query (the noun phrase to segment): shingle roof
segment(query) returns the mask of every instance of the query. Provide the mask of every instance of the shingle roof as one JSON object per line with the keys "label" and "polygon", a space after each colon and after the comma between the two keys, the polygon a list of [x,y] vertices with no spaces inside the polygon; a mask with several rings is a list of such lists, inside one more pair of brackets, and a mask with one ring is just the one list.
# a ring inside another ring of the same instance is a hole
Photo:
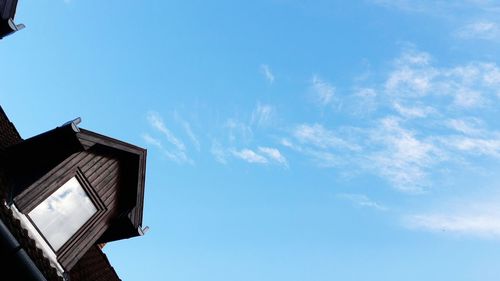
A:
{"label": "shingle roof", "polygon": [[10,121],[3,110],[1,106],[0,107],[0,150],[3,150],[8,147],[18,143],[22,141],[22,139],[14,125]]}
{"label": "shingle roof", "polygon": [[89,249],[89,250],[79,261],[73,268],[70,273],[70,281],[100,281],[121,280],[118,276],[114,269],[109,262],[106,256],[97,245],[95,245]]}

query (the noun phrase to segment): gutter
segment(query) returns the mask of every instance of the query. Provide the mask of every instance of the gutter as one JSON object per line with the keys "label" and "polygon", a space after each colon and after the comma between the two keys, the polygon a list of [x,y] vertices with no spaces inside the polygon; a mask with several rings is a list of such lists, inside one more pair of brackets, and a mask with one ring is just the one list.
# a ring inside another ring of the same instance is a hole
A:
{"label": "gutter", "polygon": [[11,269],[16,276],[16,280],[26,280],[43,281],[47,281],[47,280],[40,271],[26,252],[15,238],[11,233],[1,219],[0,222],[0,248],[3,252],[2,255],[11,267]]}

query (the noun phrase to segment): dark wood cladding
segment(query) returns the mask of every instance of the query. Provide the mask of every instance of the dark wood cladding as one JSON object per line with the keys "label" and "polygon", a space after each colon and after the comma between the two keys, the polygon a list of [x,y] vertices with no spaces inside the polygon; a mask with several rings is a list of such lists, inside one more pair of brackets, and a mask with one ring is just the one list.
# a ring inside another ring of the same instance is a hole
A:
{"label": "dark wood cladding", "polygon": [[91,247],[83,257],[84,258],[80,259],[70,273],[70,281],[117,281],[121,280],[116,273],[110,263],[106,256],[100,249],[97,245]]}
{"label": "dark wood cladding", "polygon": [[11,175],[10,203],[14,203],[19,210],[26,215],[71,178],[76,176],[96,206],[98,211],[56,252],[59,262],[66,270],[70,270],[90,247],[96,243],[109,242],[141,235],[144,188],[146,157],[146,150],[136,146],[89,131],[83,129],[75,130],[74,126],[65,125],[29,139],[9,149],[9,157],[16,165],[9,167],[12,171]]}
{"label": "dark wood cladding", "polygon": [[85,151],[75,153],[61,163],[50,172],[38,180],[15,199],[15,203],[22,212],[26,214],[39,204],[70,178],[76,175],[76,170],[81,173],[104,206],[104,212],[97,219],[91,220],[83,227],[81,231],[77,232],[58,253],[58,260],[65,268],[70,269],[82,256],[99,238],[108,228],[113,218],[118,211],[119,203],[120,181],[122,177],[121,161],[116,156],[105,149],[97,146]]}
{"label": "dark wood cladding", "polygon": [[[81,129],[77,136],[81,144],[92,143],[108,147],[115,150],[116,155],[121,155],[123,161],[127,163],[123,168],[122,175],[127,177],[121,181],[127,183],[126,192],[121,193],[124,205],[127,210],[128,216],[131,223],[123,222],[130,226],[128,230],[120,229],[121,235],[117,233],[112,234],[113,239],[119,239],[128,238],[139,235],[137,229],[142,226],[144,195],[144,190],[146,167],[146,159],[147,151],[137,146],[83,129]],[[107,242],[105,238],[102,242]]]}
{"label": "dark wood cladding", "polygon": [[82,159],[75,164],[81,171],[104,204],[106,210],[105,214],[90,227],[90,231],[83,233],[78,238],[78,247],[59,256],[60,261],[65,267],[70,268],[74,265],[95,241],[102,235],[109,225],[109,221],[116,212],[118,205],[117,197],[120,178],[120,165],[119,161],[107,153],[94,150],[88,150],[90,151],[80,152],[77,158]]}
{"label": "dark wood cladding", "polygon": [[[31,220],[28,213],[59,188],[72,177],[76,177],[94,205],[97,210],[55,253],[59,262],[72,279],[90,280],[90,275],[99,276],[100,280],[119,280],[109,263],[97,254],[103,253],[94,245],[142,235],[142,218],[146,163],[146,149],[78,127],[75,122],[68,122],[61,126],[24,140],[19,135],[16,129],[8,119],[0,105],[0,173],[2,181],[0,196],[5,199],[6,206],[14,206]],[[32,243],[24,247],[33,260],[40,261],[38,268],[50,268],[55,277],[55,272],[42,252],[29,237],[30,233],[19,225],[15,227],[15,231]],[[97,272],[101,265],[110,270],[109,272]],[[95,261],[100,266],[93,266]]]}

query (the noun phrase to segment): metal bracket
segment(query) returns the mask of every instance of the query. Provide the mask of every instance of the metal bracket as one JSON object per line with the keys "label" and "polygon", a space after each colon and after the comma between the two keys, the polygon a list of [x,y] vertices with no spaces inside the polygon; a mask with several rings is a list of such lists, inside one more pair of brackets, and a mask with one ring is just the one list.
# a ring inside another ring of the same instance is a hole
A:
{"label": "metal bracket", "polygon": [[0,23],[0,39],[2,39],[2,38],[10,35],[20,30],[25,28],[25,25],[23,24],[15,24],[12,18],[9,18],[6,22]]}

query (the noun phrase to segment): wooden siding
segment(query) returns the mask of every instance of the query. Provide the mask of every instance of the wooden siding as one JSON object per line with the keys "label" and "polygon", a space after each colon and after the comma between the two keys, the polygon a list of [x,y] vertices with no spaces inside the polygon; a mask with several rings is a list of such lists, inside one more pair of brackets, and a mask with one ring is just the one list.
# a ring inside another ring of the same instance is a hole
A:
{"label": "wooden siding", "polygon": [[78,246],[70,251],[68,251],[60,256],[61,262],[66,267],[72,267],[95,242],[102,235],[109,225],[109,221],[117,211],[118,205],[118,191],[120,176],[120,168],[119,161],[108,154],[102,152],[89,150],[81,153],[76,157],[82,160],[75,164],[82,172],[90,184],[104,204],[106,209],[104,216],[100,219],[96,221],[89,231],[83,233],[78,239]]}
{"label": "wooden siding", "polygon": [[87,230],[77,232],[61,249],[57,254],[59,262],[68,270],[72,268],[78,261],[108,228],[111,220],[117,214],[119,205],[118,198],[121,174],[120,160],[107,151],[98,146],[85,151],[75,153],[61,163],[50,172],[37,181],[14,200],[23,213],[27,213],[51,194],[66,181],[70,178],[74,176],[77,170],[81,172],[88,182],[95,193],[104,204],[105,208],[104,213],[100,215],[96,220],[91,220],[81,228]]}

